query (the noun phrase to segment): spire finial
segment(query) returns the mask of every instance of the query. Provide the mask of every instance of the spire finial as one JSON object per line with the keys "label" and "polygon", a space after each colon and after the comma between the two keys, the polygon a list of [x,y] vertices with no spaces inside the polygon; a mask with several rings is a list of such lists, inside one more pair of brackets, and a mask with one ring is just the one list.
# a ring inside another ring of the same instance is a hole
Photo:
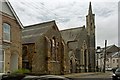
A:
{"label": "spire finial", "polygon": [[89,12],[87,13],[92,14],[92,7],[91,2],[90,0],[89,7]]}

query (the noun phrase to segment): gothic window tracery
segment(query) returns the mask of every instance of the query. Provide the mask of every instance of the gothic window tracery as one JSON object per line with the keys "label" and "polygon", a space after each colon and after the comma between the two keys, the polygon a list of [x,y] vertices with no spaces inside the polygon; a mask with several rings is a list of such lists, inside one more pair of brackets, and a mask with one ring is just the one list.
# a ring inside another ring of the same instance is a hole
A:
{"label": "gothic window tracery", "polygon": [[23,57],[27,56],[27,46],[23,46]]}
{"label": "gothic window tracery", "polygon": [[51,43],[51,57],[52,59],[50,60],[56,61],[57,59],[57,52],[55,51],[57,51],[56,38],[54,36],[51,41],[50,39]]}

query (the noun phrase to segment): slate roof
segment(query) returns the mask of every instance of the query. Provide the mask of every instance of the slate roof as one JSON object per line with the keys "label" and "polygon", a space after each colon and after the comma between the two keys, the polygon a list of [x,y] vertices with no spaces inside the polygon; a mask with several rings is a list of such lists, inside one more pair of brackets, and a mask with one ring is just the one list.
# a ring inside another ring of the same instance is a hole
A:
{"label": "slate roof", "polygon": [[[111,45],[106,47],[106,51],[114,47],[115,47],[119,49],[116,45]],[[105,52],[105,47],[101,49],[103,53],[104,52]],[[112,52],[113,52],[113,51],[112,50]]]}
{"label": "slate roof", "polygon": [[[112,48],[113,47],[118,47],[115,45],[111,45],[106,47],[106,51]],[[105,51],[105,47],[104,47],[100,49],[100,53],[106,52]],[[97,52],[97,49],[96,50]]]}
{"label": "slate roof", "polygon": [[114,58],[119,58],[120,52],[116,52],[111,56]]}
{"label": "slate roof", "polygon": [[[107,46],[106,49],[107,54],[106,57],[108,58],[113,56],[113,54],[115,58],[117,55],[114,55],[118,53],[118,50],[113,49],[115,48],[118,49],[116,48],[120,49],[115,45],[109,45],[111,46]],[[103,56],[105,52],[105,48],[101,48],[101,53],[98,54],[101,54]]]}
{"label": "slate roof", "polygon": [[60,31],[63,39],[65,40],[65,44],[66,43],[69,41],[74,41],[76,38],[85,27],[76,27],[78,28],[74,28],[63,30]]}
{"label": "slate roof", "polygon": [[120,52],[114,52],[109,54],[105,57],[109,58],[111,57],[114,58],[118,58],[120,54]]}
{"label": "slate roof", "polygon": [[50,22],[46,22],[32,25],[27,26],[26,25],[22,31],[22,42],[23,44],[28,43],[35,43],[35,42],[39,37],[40,36],[47,32],[54,24],[55,26],[55,21],[48,21]]}

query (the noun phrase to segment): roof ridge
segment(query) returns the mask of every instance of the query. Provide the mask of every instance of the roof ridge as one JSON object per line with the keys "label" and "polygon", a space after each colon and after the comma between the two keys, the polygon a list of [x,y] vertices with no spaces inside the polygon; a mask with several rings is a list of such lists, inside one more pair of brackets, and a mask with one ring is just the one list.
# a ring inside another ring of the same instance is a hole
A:
{"label": "roof ridge", "polygon": [[76,29],[85,28],[85,26],[81,26],[83,27],[78,27],[72,28],[61,30],[60,29],[61,33],[63,31],[72,30]]}
{"label": "roof ridge", "polygon": [[[112,44],[108,46],[105,48],[107,48],[111,47],[115,45],[116,46],[115,44]],[[104,49],[105,47],[101,47]]]}
{"label": "roof ridge", "polygon": [[24,26],[24,28],[33,26],[46,24],[49,23],[55,23],[55,20],[50,20],[52,21],[41,22],[43,23],[37,23],[26,26]]}

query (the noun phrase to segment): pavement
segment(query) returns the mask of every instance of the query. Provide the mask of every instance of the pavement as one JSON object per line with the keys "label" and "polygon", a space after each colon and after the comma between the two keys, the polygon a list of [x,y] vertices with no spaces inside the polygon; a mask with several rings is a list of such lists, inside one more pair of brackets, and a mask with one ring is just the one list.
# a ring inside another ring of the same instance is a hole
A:
{"label": "pavement", "polygon": [[[105,73],[101,72],[93,72],[79,73],[73,73],[64,75],[60,75],[62,76],[72,78],[111,78],[112,76],[112,72],[110,71],[106,71]],[[0,80],[1,80],[3,74],[0,73]]]}
{"label": "pavement", "polygon": [[106,71],[105,73],[101,72],[95,72],[81,73],[75,73],[63,75],[64,77],[77,78],[111,78],[112,76],[112,72],[110,71]]}

